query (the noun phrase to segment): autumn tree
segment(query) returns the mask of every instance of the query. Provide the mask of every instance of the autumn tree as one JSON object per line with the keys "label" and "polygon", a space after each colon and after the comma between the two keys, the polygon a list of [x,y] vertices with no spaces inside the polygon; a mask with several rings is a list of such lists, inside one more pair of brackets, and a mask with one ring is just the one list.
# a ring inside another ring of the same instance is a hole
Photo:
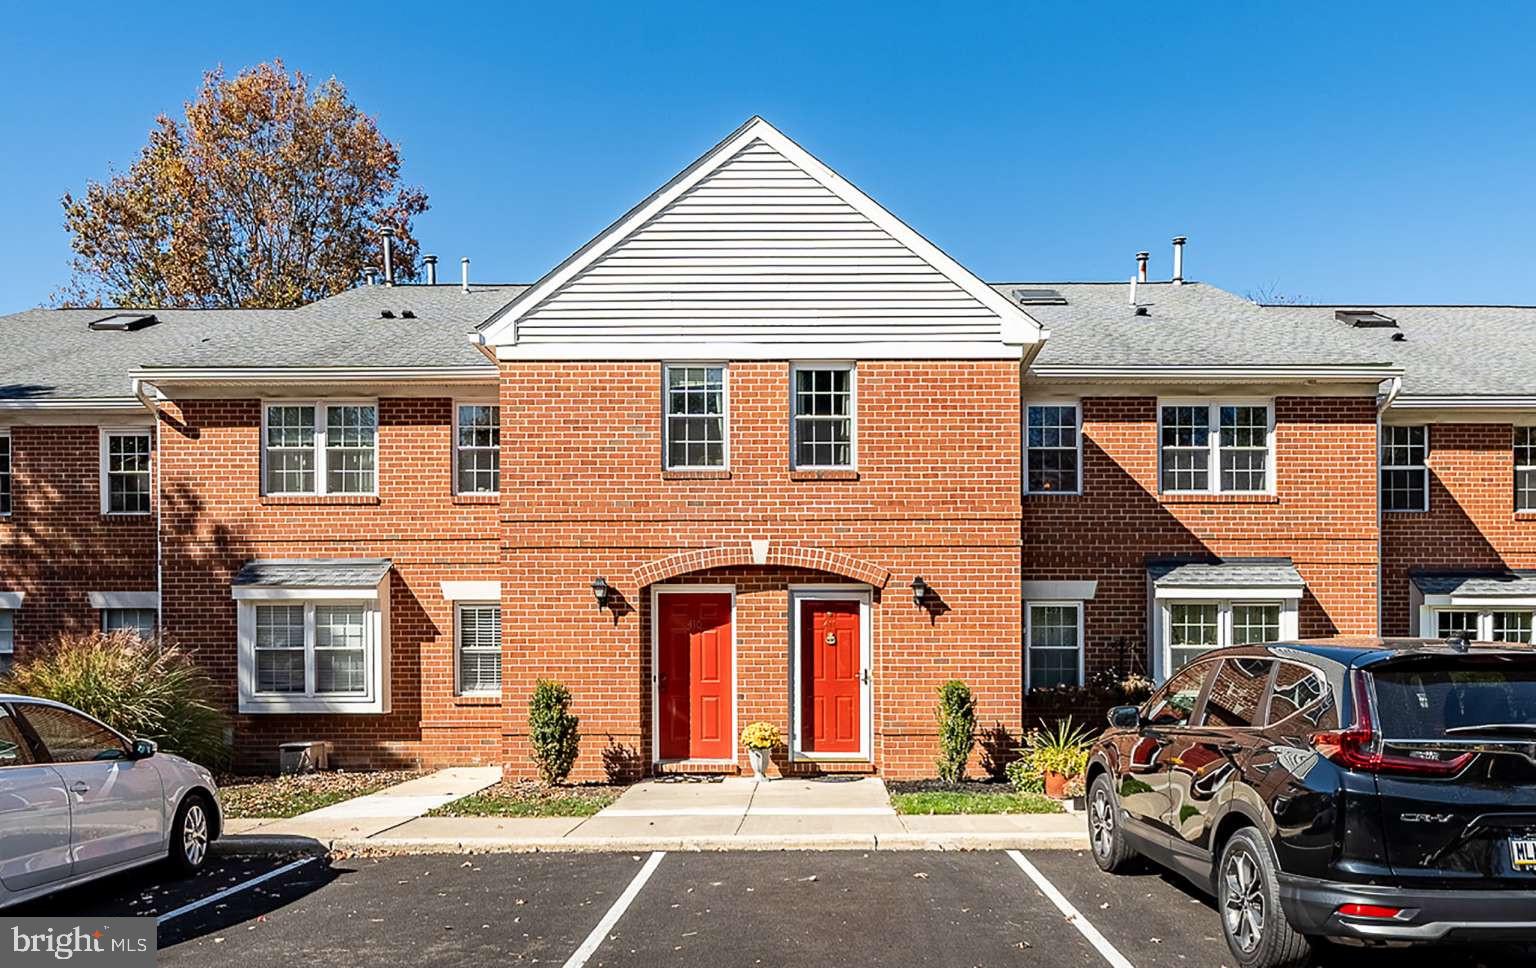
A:
{"label": "autumn tree", "polygon": [[383,267],[381,229],[394,229],[393,258],[397,280],[416,277],[419,249],[410,220],[428,208],[425,192],[400,182],[400,152],[353,103],[334,77],[312,88],[307,77],[276,60],[227,78],[220,67],[206,74],[197,99],[186,104],[183,121],[161,114],[131,169],[88,184],[84,196],[64,195],[65,226],[72,235],[73,279],[55,298],[64,305],[281,308],[297,306],[350,287],[366,267]]}

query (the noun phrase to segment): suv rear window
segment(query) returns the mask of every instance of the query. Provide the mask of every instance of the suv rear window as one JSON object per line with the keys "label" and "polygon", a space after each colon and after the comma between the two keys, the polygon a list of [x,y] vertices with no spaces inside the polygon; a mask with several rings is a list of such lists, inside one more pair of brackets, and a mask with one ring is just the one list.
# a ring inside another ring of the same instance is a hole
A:
{"label": "suv rear window", "polygon": [[1536,656],[1460,656],[1406,661],[1371,670],[1375,686],[1377,718],[1382,732],[1388,738],[1436,739],[1449,735],[1477,735],[1465,727],[1490,726],[1515,726],[1536,732]]}

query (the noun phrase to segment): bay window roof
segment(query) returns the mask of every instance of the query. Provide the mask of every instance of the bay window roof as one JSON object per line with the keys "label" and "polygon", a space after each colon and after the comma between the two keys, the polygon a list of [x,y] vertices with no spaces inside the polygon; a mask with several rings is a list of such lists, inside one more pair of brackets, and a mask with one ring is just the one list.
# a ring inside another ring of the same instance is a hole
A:
{"label": "bay window roof", "polygon": [[240,588],[257,588],[320,589],[341,588],[365,589],[376,587],[391,570],[391,559],[350,558],[337,559],[252,560],[246,563],[232,580],[238,598]]}
{"label": "bay window roof", "polygon": [[1522,570],[1504,571],[1419,571],[1410,575],[1413,583],[1425,596],[1446,596],[1454,600],[1486,598],[1517,598],[1536,599],[1536,571]]}
{"label": "bay window roof", "polygon": [[1298,597],[1306,585],[1290,557],[1268,558],[1232,558],[1216,560],[1169,559],[1149,562],[1148,575],[1153,583],[1157,597],[1175,597],[1183,592],[1261,593],[1273,597]]}

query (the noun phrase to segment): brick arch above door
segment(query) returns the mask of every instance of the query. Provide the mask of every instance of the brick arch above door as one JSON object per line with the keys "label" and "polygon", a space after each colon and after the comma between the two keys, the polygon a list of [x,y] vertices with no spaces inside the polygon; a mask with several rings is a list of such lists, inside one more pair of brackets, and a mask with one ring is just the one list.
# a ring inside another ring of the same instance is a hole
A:
{"label": "brick arch above door", "polygon": [[834,574],[881,589],[890,581],[891,571],[881,565],[841,552],[820,548],[784,545],[766,541],[744,543],[688,550],[651,561],[636,568],[634,573],[635,585],[640,588],[686,574],[711,569],[736,566],[775,566],[812,570]]}

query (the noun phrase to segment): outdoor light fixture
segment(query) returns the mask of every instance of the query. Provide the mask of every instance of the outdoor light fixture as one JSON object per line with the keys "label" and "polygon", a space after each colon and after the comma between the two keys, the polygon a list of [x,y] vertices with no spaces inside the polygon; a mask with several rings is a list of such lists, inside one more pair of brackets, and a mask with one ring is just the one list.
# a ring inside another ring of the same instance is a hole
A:
{"label": "outdoor light fixture", "polygon": [[929,590],[929,586],[921,576],[915,576],[911,584],[914,605],[920,608],[924,607],[926,598]]}
{"label": "outdoor light fixture", "polygon": [[610,593],[610,588],[604,577],[598,576],[592,582],[590,586],[596,600],[597,606],[600,610],[606,608]]}

